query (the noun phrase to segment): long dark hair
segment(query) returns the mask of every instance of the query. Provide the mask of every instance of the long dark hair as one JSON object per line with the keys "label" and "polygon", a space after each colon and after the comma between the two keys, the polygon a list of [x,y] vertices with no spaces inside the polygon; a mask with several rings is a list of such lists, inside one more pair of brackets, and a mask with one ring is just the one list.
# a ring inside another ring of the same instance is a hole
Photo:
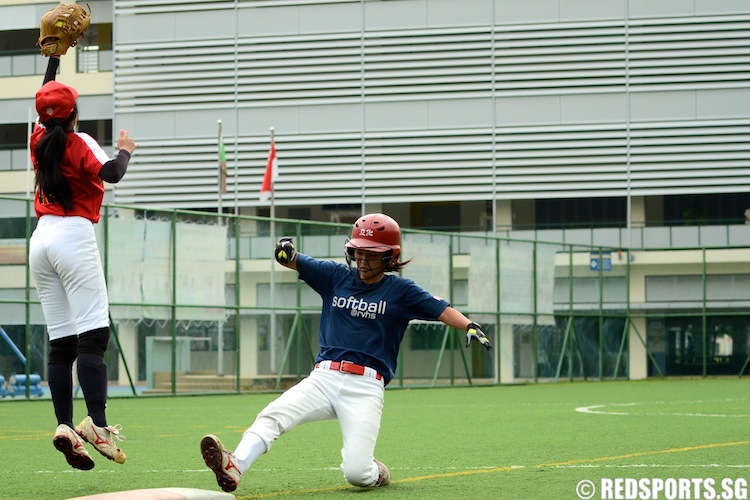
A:
{"label": "long dark hair", "polygon": [[43,123],[47,131],[37,144],[35,151],[36,165],[35,183],[39,190],[39,196],[47,203],[59,203],[66,212],[73,209],[73,200],[72,191],[68,182],[61,172],[60,165],[66,146],[67,132],[73,130],[71,125],[77,116],[77,105],[66,120],[52,119]]}
{"label": "long dark hair", "polygon": [[401,269],[409,263],[413,259],[410,259],[406,261],[397,261],[389,260],[385,263],[384,268],[384,272],[400,272]]}

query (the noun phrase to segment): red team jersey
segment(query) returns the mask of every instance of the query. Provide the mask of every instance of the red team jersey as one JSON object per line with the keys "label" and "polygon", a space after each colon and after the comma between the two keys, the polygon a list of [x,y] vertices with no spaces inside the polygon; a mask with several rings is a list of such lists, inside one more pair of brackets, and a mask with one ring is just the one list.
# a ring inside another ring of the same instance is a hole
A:
{"label": "red team jersey", "polygon": [[[99,177],[99,172],[103,164],[110,160],[109,156],[93,138],[87,134],[78,132],[69,132],[67,136],[67,143],[63,157],[60,163],[61,173],[68,182],[72,192],[73,209],[66,212],[59,203],[51,203],[47,201],[37,186],[37,191],[35,195],[35,211],[38,218],[44,215],[73,216],[80,216],[97,223],[100,217],[100,210],[105,189],[103,182]],[[35,172],[37,168],[35,153],[36,146],[46,131],[43,125],[36,123],[30,141],[31,157]]]}

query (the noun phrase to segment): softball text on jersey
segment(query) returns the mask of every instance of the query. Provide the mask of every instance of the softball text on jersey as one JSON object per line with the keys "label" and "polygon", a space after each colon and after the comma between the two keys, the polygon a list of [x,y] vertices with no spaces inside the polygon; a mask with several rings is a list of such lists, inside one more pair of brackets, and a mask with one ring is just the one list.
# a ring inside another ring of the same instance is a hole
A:
{"label": "softball text on jersey", "polygon": [[376,319],[378,315],[383,315],[386,311],[387,303],[384,299],[377,302],[368,302],[361,298],[357,298],[352,296],[344,297],[333,296],[331,303],[332,307],[341,309],[350,310],[351,317],[359,317],[367,319]]}

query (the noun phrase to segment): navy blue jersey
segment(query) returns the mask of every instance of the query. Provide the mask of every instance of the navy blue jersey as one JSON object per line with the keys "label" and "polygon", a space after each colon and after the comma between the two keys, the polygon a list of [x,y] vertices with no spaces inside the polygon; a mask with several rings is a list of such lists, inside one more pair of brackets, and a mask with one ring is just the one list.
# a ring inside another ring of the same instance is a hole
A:
{"label": "navy blue jersey", "polygon": [[382,374],[386,385],[395,375],[399,347],[411,319],[436,320],[449,305],[445,300],[435,297],[411,280],[395,275],[387,274],[380,282],[368,285],[361,280],[357,270],[333,261],[316,259],[299,253],[296,263],[299,276],[322,297],[323,303],[319,329],[320,351],[316,360],[348,361],[373,368]]}

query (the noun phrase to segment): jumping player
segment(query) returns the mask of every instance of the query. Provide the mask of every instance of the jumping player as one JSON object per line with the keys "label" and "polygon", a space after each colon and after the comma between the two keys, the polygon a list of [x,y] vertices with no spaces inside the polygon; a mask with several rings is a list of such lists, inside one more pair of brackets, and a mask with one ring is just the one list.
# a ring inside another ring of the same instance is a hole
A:
{"label": "jumping player", "polygon": [[[115,427],[108,425],[105,413],[107,394],[107,369],[103,358],[109,339],[109,305],[103,270],[92,224],[98,223],[104,192],[103,181],[116,184],[125,174],[131,155],[138,146],[125,130],[121,131],[116,145],[119,150],[116,158],[111,159],[91,136],[75,131],[78,119],[76,90],[54,80],[59,64],[59,55],[49,59],[43,85],[36,95],[36,108],[39,114],[30,141],[31,159],[35,170],[36,188],[34,206],[39,220],[30,240],[29,261],[47,325],[50,347],[48,366],[48,380],[58,425],[52,442],[73,468],[89,470],[95,465],[80,438],[87,441],[104,456],[118,463],[125,463],[126,456],[113,441],[119,433]],[[89,415],[75,428],[73,422],[73,391],[72,366],[74,361]]]}
{"label": "jumping player", "polygon": [[438,320],[452,327],[467,330],[467,348],[474,338],[489,350],[491,345],[481,328],[442,299],[433,296],[415,283],[396,274],[408,262],[400,262],[401,231],[397,222],[387,215],[375,213],[362,216],[353,226],[351,239],[345,244],[348,263],[356,262],[356,268],[331,261],[320,260],[297,252],[290,238],[281,238],[275,250],[275,258],[281,264],[298,272],[300,277],[323,298],[323,306],[319,327],[320,348],[314,369],[310,375],[288,390],[262,410],[233,452],[229,452],[214,434],[203,436],[200,446],[204,462],[215,473],[219,487],[228,492],[237,488],[242,476],[259,456],[267,452],[278,437],[302,423],[337,418],[343,435],[342,461],[340,468],[349,484],[362,487],[385,486],[392,480],[388,467],[373,457],[380,426],[385,387],[395,375],[399,347],[411,319]]}

